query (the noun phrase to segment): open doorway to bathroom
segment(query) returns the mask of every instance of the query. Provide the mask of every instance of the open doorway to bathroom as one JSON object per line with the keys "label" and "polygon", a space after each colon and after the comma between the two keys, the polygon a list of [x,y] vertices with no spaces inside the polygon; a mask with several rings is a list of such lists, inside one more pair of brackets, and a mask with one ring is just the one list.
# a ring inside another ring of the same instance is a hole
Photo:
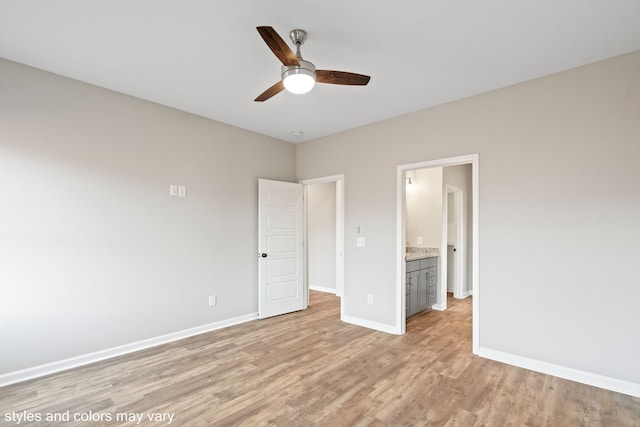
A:
{"label": "open doorway to bathroom", "polygon": [[[412,298],[418,298],[417,310],[447,310],[447,292],[456,298],[465,298],[478,292],[477,246],[478,155],[472,155],[404,165],[398,167],[398,287],[398,321],[401,326],[401,334],[406,332],[406,317],[415,313],[416,305]],[[478,307],[477,298],[473,299],[473,346],[477,349]],[[421,298],[420,291],[415,291],[413,282],[420,277],[413,272],[425,273],[422,282],[423,296],[426,288],[426,297]]]}

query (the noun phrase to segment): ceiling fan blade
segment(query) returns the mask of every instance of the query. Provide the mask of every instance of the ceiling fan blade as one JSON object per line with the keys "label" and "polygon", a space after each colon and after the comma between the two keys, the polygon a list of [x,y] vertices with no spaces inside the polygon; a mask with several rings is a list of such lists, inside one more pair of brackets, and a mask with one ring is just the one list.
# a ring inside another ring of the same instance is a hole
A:
{"label": "ceiling fan blade", "polygon": [[285,89],[284,85],[282,81],[279,81],[266,90],[255,99],[254,101],[258,102],[262,102],[267,100]]}
{"label": "ceiling fan blade", "polygon": [[259,26],[257,29],[262,38],[271,50],[282,63],[286,66],[294,65],[298,66],[299,64],[295,54],[273,28],[269,26]]}
{"label": "ceiling fan blade", "polygon": [[367,85],[370,79],[370,76],[347,72],[328,70],[316,70],[316,81],[320,83],[346,85]]}

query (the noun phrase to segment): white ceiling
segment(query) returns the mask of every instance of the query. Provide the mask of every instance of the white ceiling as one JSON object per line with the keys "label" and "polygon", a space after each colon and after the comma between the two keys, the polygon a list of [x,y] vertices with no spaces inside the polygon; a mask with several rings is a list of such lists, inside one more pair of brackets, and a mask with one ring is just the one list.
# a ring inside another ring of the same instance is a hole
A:
{"label": "white ceiling", "polygon": [[[392,1],[350,0],[240,0],[0,0],[0,56],[8,59],[288,141],[299,142],[338,132],[640,49],[640,0],[406,0]],[[261,104],[252,100],[279,79],[280,64],[254,28],[263,25],[273,26],[287,43],[289,30],[302,27],[310,35],[301,52],[320,69],[331,69],[371,75],[371,81],[366,88],[318,84],[309,95],[295,95],[284,92]],[[291,134],[295,131],[305,132],[300,138]]]}

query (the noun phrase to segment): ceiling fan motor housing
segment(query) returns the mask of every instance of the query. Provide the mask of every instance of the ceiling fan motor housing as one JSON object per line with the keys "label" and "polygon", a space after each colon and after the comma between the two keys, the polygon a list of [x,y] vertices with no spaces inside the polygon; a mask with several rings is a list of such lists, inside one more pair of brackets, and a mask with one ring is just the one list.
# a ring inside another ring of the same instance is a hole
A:
{"label": "ceiling fan motor housing", "polygon": [[293,65],[285,66],[284,64],[281,68],[281,75],[283,83],[288,91],[294,93],[306,93],[312,88],[315,83],[316,77],[316,68],[311,62],[303,60],[299,60],[299,66]]}

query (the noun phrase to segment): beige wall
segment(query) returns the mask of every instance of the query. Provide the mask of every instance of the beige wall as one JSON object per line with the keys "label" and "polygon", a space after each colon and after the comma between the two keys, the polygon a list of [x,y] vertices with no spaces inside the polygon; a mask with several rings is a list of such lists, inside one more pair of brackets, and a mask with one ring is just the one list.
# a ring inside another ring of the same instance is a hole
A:
{"label": "beige wall", "polygon": [[[345,174],[345,265],[344,312],[349,316],[391,326],[398,316],[396,254],[396,174],[398,165],[479,153],[479,292],[480,348],[640,385],[640,340],[635,339],[640,317],[636,302],[640,301],[640,270],[637,266],[640,255],[640,191],[634,186],[640,179],[640,51],[624,56],[349,131],[297,146],[297,177],[303,179],[338,174]],[[365,248],[356,247],[356,226],[368,240]],[[366,296],[373,293],[375,304],[367,304]]]}
{"label": "beige wall", "polygon": [[[0,338],[0,375],[14,371],[256,313],[257,307],[257,179],[295,180],[295,149],[294,145],[2,60],[0,60]],[[187,198],[169,197],[169,184],[187,185]],[[209,308],[208,295],[217,294],[218,306]]]}

